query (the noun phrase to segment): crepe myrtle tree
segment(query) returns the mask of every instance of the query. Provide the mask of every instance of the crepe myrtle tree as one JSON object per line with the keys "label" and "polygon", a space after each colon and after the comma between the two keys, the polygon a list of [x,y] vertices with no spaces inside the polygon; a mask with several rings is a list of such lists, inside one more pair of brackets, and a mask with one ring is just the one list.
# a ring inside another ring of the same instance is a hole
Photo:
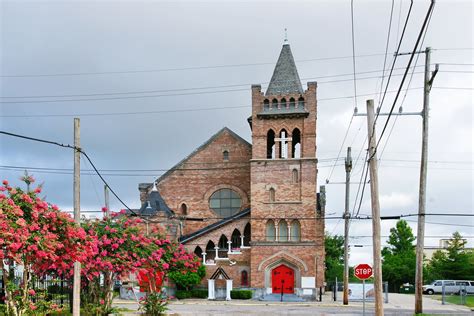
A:
{"label": "crepe myrtle tree", "polygon": [[197,271],[201,263],[195,255],[186,251],[183,246],[167,239],[155,229],[148,236],[144,232],[141,218],[127,216],[126,211],[123,210],[100,219],[85,221],[83,226],[87,233],[97,239],[97,251],[95,256],[87,261],[82,268],[83,301],[86,308],[91,312],[101,315],[106,315],[112,311],[113,288],[114,280],[127,278],[132,274],[137,274],[147,293],[157,293],[161,292],[162,281],[167,277],[168,273],[173,272],[187,273],[189,271]]}
{"label": "crepe myrtle tree", "polygon": [[[61,212],[57,206],[48,203],[37,196],[41,191],[41,185],[30,191],[30,185],[34,183],[32,175],[22,179],[27,185],[27,191],[10,186],[8,181],[4,180],[0,189],[0,265],[5,286],[6,315],[45,314],[57,308],[54,304],[48,304],[43,300],[35,297],[36,293],[32,287],[31,279],[33,275],[40,278],[46,275],[61,277],[70,277],[73,271],[72,266],[75,261],[86,262],[97,253],[97,244],[95,236],[88,236],[83,228],[79,227],[67,213]],[[20,283],[15,281],[15,274],[13,270],[15,266],[21,266],[23,271]]]}

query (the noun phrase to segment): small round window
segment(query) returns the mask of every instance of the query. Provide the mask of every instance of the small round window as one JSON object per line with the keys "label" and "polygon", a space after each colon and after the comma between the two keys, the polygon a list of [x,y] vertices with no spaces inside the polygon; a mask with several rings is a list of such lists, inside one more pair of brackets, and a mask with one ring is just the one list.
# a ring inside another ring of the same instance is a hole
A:
{"label": "small round window", "polygon": [[210,208],[218,214],[218,216],[225,218],[233,215],[239,212],[241,207],[241,199],[239,195],[235,191],[228,189],[220,189],[212,194],[210,198],[209,205],[210,203]]}

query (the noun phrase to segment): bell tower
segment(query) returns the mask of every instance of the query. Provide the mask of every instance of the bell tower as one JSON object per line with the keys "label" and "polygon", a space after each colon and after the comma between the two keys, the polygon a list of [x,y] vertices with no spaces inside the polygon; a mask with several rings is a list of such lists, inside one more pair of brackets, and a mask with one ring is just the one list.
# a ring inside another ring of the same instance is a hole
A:
{"label": "bell tower", "polygon": [[[283,286],[285,293],[293,292],[308,285],[321,286],[324,281],[324,219],[319,217],[317,209],[317,170],[316,147],[317,99],[317,82],[308,82],[306,90],[303,89],[289,44],[285,39],[269,85],[264,94],[260,85],[252,85],[252,115],[249,119],[252,131],[251,188],[251,287],[266,288],[267,293],[281,291]],[[290,284],[285,285],[279,284],[280,280],[276,275],[288,267],[294,278],[280,279]]]}

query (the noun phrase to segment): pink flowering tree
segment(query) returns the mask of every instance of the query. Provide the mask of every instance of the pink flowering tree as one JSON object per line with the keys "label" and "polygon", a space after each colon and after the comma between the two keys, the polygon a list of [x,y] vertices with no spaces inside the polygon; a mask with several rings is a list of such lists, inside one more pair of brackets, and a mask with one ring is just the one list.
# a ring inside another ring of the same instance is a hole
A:
{"label": "pink flowering tree", "polygon": [[[38,313],[38,305],[32,301],[36,293],[32,288],[31,280],[32,276],[41,277],[47,275],[54,275],[62,277],[69,277],[72,273],[72,266],[74,261],[85,262],[97,251],[95,238],[86,235],[84,229],[75,224],[73,219],[67,214],[62,212],[54,205],[49,204],[37,196],[41,191],[40,187],[25,192],[20,188],[12,188],[5,179],[0,189],[0,261],[5,287],[5,298],[7,315],[21,315]],[[19,286],[14,281],[14,273],[11,269],[15,266],[23,266],[23,273]],[[25,181],[29,187],[34,181],[33,177],[29,176]],[[47,306],[42,305],[43,313],[47,313]]]}
{"label": "pink flowering tree", "polygon": [[85,223],[84,227],[88,234],[96,236],[98,243],[98,251],[96,256],[88,261],[82,268],[84,301],[86,307],[93,313],[106,315],[112,311],[113,285],[115,280],[129,277],[132,272],[139,275],[142,281],[146,279],[146,292],[160,292],[162,281],[170,271],[185,271],[198,269],[200,262],[193,254],[188,254],[183,247],[164,238],[154,230],[148,237],[144,232],[141,218],[125,216],[125,210],[99,220],[92,220]]}

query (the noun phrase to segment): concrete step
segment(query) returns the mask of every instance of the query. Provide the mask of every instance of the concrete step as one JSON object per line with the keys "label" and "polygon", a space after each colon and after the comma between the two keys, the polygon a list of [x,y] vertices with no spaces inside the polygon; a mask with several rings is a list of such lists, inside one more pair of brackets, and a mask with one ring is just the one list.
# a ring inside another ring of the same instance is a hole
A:
{"label": "concrete step", "polygon": [[283,294],[283,298],[282,299],[281,294],[268,294],[258,300],[262,301],[279,302],[281,301],[286,302],[304,302],[306,301],[302,298],[294,294]]}

